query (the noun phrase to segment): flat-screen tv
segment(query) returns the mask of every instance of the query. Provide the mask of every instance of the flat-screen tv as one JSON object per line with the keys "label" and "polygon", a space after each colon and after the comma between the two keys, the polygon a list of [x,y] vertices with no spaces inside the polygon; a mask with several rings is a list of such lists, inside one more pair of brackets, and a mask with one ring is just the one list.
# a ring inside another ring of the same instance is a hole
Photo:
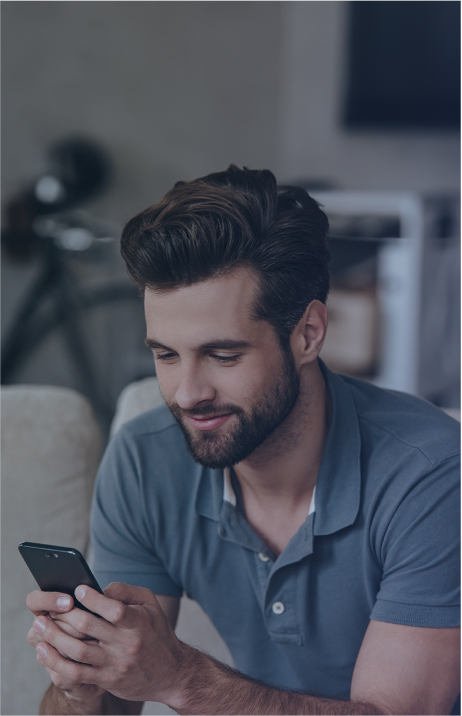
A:
{"label": "flat-screen tv", "polygon": [[458,130],[460,126],[460,3],[456,0],[418,0],[366,1],[356,0],[349,3],[349,27],[346,89],[343,110],[343,125],[351,129],[407,129]]}

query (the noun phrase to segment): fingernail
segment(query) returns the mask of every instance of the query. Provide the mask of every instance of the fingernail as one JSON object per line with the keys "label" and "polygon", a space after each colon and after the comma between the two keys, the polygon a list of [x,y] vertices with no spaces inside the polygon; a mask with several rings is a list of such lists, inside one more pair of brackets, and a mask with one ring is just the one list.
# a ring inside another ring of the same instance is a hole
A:
{"label": "fingernail", "polygon": [[68,596],[62,596],[64,597],[59,597],[57,600],[57,606],[61,608],[67,608],[70,604],[70,597]]}
{"label": "fingernail", "polygon": [[36,650],[40,657],[45,658],[46,658],[48,652],[46,646],[43,644],[39,644],[36,648]]}
{"label": "fingernail", "polygon": [[82,586],[80,586],[76,588],[75,593],[76,597],[80,600],[84,598],[86,594],[86,591],[84,587]]}
{"label": "fingernail", "polygon": [[33,626],[35,630],[39,633],[41,633],[45,630],[46,626],[46,624],[44,620],[40,618],[34,622]]}

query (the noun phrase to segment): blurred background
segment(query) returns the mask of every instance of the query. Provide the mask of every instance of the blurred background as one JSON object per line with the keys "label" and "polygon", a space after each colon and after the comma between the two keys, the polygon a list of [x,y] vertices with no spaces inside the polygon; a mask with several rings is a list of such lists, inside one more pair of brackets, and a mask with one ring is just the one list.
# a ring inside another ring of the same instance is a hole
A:
{"label": "blurred background", "polygon": [[150,352],[143,346],[144,326],[141,303],[117,253],[121,226],[136,213],[159,200],[174,183],[224,169],[229,163],[273,170],[279,182],[304,185],[323,205],[331,223],[332,273],[329,334],[322,356],[336,370],[423,396],[444,408],[460,406],[459,359],[459,267],[460,263],[459,164],[459,2],[17,2],[2,2],[3,89],[2,382],[48,384],[73,387],[90,397],[102,426],[107,430],[120,392],[128,383],[154,374]]}

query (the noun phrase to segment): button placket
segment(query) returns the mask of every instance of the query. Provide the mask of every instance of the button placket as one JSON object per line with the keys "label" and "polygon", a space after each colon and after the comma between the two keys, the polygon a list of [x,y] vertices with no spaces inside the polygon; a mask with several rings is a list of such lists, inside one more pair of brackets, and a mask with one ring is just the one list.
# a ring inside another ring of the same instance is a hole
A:
{"label": "button placket", "polygon": [[258,580],[260,589],[260,597],[262,606],[263,607],[265,595],[268,584],[269,575],[273,566],[273,562],[269,556],[262,551],[253,554],[255,574]]}
{"label": "button placket", "polygon": [[296,592],[298,577],[298,570],[295,564],[287,566],[272,572],[266,593],[265,604],[265,621],[268,632],[272,641],[287,644],[302,644],[301,626],[298,615]]}

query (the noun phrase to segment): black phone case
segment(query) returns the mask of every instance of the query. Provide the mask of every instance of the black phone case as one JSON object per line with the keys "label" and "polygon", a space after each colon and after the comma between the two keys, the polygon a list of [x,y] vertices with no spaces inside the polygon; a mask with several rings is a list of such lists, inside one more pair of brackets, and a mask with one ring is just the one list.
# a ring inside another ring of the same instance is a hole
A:
{"label": "black phone case", "polygon": [[92,587],[103,595],[103,592],[82,555],[77,549],[30,542],[23,542],[18,546],[19,551],[41,590],[67,593],[73,597],[75,606],[86,611],[90,611],[75,598],[74,591],[78,585],[82,584]]}

